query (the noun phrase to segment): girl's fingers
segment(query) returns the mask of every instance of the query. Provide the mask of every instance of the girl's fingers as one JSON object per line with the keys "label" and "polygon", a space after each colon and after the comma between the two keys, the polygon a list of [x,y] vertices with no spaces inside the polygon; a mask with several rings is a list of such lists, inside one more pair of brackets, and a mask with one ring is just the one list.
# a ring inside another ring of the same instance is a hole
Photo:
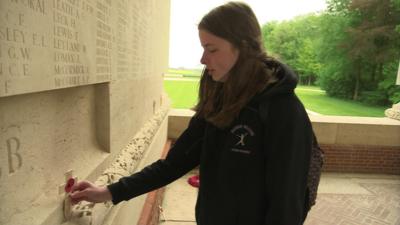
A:
{"label": "girl's fingers", "polygon": [[76,204],[80,202],[81,201],[87,201],[92,202],[92,200],[90,196],[90,191],[88,189],[84,189],[86,190],[78,191],[74,192],[69,195],[69,196],[71,200],[72,204]]}
{"label": "girl's fingers", "polygon": [[80,182],[79,182],[73,185],[71,189],[71,191],[72,193],[76,191],[80,191],[92,186],[94,185],[87,181],[82,181]]}
{"label": "girl's fingers", "polygon": [[69,194],[72,204],[76,204],[83,200],[86,201],[97,203],[99,202],[103,202],[111,199],[110,193],[108,192],[107,188],[103,187],[98,187],[95,185],[89,182],[85,181],[81,181],[73,186],[72,190]]}
{"label": "girl's fingers", "polygon": [[86,196],[87,194],[88,193],[84,190],[80,191],[76,191],[70,194],[70,197],[73,199],[78,199]]}

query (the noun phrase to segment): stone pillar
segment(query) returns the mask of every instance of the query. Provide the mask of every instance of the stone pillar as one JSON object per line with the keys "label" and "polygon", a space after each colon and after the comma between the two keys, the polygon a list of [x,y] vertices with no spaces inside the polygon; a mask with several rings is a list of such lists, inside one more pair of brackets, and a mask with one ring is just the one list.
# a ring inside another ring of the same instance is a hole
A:
{"label": "stone pillar", "polygon": [[400,64],[399,62],[399,67],[397,75],[397,79],[396,84],[399,85],[400,85]]}
{"label": "stone pillar", "polygon": [[[400,102],[398,103],[393,105],[392,108],[388,109],[385,111],[385,115],[390,118],[397,119],[395,120],[400,120]],[[398,70],[396,84],[399,85],[400,85],[400,65],[399,63],[399,68]]]}

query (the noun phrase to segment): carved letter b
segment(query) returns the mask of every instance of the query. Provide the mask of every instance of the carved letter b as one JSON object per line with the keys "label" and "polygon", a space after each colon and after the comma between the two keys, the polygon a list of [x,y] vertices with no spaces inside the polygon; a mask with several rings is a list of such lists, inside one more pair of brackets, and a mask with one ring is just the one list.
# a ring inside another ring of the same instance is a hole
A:
{"label": "carved letter b", "polygon": [[[20,140],[15,137],[11,137],[13,138],[9,138],[6,142],[7,142],[8,155],[9,171],[10,174],[15,172],[17,170],[22,166],[22,158],[18,151],[20,147]],[[17,161],[17,166],[16,168],[14,162]]]}

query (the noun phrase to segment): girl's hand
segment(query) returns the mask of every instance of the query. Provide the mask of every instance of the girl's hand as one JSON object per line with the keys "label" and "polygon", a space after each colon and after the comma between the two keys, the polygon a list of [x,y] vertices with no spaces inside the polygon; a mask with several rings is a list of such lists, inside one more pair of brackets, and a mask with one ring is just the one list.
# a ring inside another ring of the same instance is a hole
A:
{"label": "girl's hand", "polygon": [[76,204],[83,200],[86,201],[95,203],[99,203],[108,201],[112,200],[112,196],[107,187],[100,187],[88,181],[81,181],[77,183],[72,187],[70,196],[72,204]]}

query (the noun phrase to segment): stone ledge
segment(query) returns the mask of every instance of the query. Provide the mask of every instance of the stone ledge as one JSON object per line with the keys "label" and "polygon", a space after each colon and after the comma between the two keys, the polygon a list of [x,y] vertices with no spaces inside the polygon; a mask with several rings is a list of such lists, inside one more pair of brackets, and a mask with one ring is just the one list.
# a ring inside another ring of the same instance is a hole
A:
{"label": "stone ledge", "polygon": [[385,117],[365,117],[343,116],[337,116],[317,115],[309,115],[310,119],[313,123],[334,123],[349,124],[353,124],[374,125],[383,125],[396,126],[400,126],[400,121],[399,121]]}
{"label": "stone ledge", "polygon": [[[376,146],[400,146],[400,121],[388,118],[362,117],[336,116],[310,115],[313,127],[320,143],[323,144],[359,145]],[[188,125],[190,119],[194,114],[193,110],[183,109],[172,109],[169,114],[168,125],[168,137],[171,139],[176,139]]]}
{"label": "stone ledge", "polygon": [[[400,174],[400,121],[388,118],[357,117],[310,115],[313,127],[322,149],[325,151],[325,162],[323,170],[333,172],[375,173],[386,174]],[[174,109],[170,111],[168,122],[168,137],[175,140],[186,128],[194,112],[190,110]]]}

